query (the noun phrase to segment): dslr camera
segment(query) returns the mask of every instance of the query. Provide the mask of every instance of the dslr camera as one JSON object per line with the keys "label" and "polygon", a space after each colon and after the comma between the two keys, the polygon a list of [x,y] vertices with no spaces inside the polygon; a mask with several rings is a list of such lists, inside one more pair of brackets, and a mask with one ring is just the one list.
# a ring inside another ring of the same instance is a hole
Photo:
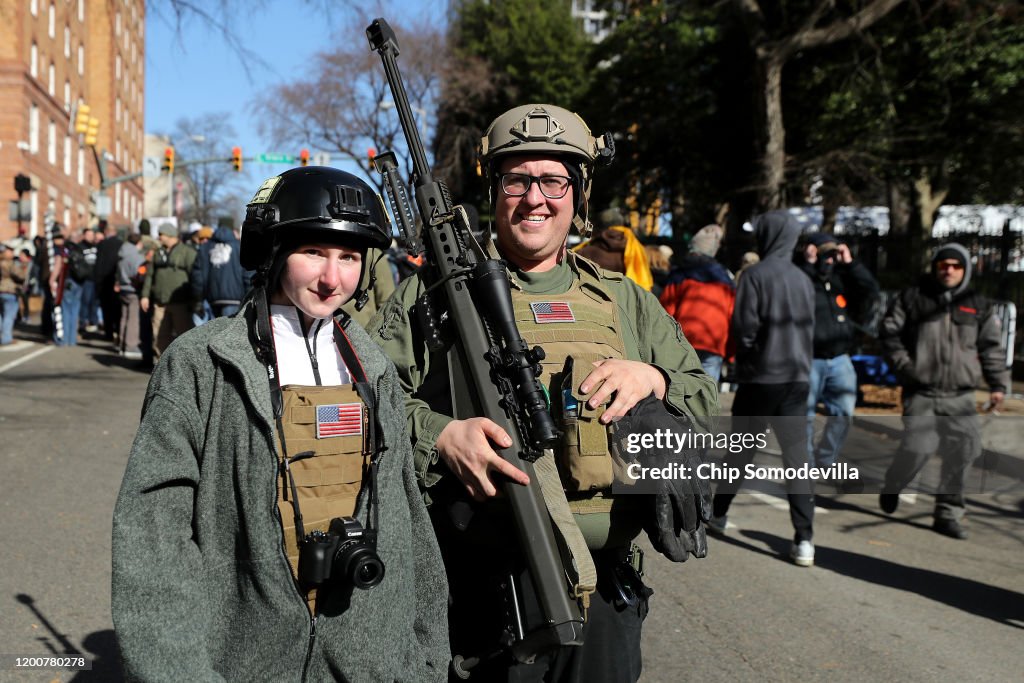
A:
{"label": "dslr camera", "polygon": [[376,534],[368,531],[353,517],[332,518],[327,532],[315,531],[306,534],[301,544],[298,573],[301,583],[316,588],[326,582],[345,584],[365,590],[377,586],[384,578],[385,566],[376,551]]}

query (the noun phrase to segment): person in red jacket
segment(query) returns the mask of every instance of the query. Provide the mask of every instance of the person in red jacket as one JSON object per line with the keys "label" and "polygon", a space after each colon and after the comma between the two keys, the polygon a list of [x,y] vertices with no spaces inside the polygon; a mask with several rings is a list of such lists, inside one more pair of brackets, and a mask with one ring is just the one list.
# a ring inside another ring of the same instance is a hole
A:
{"label": "person in red jacket", "polygon": [[679,265],[673,269],[659,299],[669,314],[677,320],[687,339],[697,352],[706,373],[717,381],[721,379],[721,370],[726,351],[732,314],[735,300],[735,283],[729,271],[714,259],[722,240],[723,230],[719,225],[708,225],[697,232],[690,244],[690,250]]}

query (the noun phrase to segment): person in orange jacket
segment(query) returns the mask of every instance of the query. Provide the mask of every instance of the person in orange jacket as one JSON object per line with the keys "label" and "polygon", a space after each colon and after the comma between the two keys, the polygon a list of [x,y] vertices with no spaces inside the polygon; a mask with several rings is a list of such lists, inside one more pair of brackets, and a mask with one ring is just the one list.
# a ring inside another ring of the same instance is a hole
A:
{"label": "person in orange jacket", "polygon": [[735,281],[729,271],[714,258],[720,246],[723,233],[721,226],[711,224],[699,230],[690,243],[690,249],[679,265],[673,268],[659,299],[667,312],[677,320],[687,339],[697,352],[706,373],[717,381],[721,379],[722,364],[727,352],[730,324],[736,293]]}

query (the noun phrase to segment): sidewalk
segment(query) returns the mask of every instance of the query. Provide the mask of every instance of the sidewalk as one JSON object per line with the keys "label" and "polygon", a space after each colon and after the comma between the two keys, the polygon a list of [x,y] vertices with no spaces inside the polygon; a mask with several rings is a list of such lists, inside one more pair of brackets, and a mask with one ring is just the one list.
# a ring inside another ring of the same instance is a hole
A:
{"label": "sidewalk", "polygon": [[[982,427],[982,456],[975,462],[975,466],[1024,481],[1024,382],[1014,382],[1012,392],[1008,395],[999,413],[979,414]],[[897,439],[902,435],[901,413],[896,405],[888,412],[858,407],[855,411],[854,426]],[[720,393],[719,398],[722,416],[730,414],[734,393]],[[976,391],[975,404],[981,405],[988,401],[988,391]]]}

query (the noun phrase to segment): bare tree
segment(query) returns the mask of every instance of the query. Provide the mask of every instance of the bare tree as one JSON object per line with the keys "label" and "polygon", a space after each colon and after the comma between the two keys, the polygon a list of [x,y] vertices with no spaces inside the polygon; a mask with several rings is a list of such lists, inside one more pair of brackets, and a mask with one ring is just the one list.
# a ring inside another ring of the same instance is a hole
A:
{"label": "bare tree", "polygon": [[765,15],[758,0],[733,0],[748,35],[757,60],[757,85],[760,90],[757,100],[760,108],[763,142],[759,205],[764,209],[779,208],[784,202],[786,156],[782,101],[782,71],[787,62],[795,53],[828,45],[844,40],[869,28],[906,0],[870,0],[852,15],[835,17],[829,23],[819,26],[820,21],[837,13],[835,0],[820,0],[795,31],[780,37],[770,36]]}
{"label": "bare tree", "polygon": [[230,165],[231,149],[237,134],[230,121],[230,112],[210,112],[190,118],[184,117],[177,121],[172,135],[178,166],[176,175],[184,180],[182,187],[186,201],[183,218],[188,221],[194,220],[212,226],[221,215],[229,215],[235,211],[244,192],[237,182]]}
{"label": "bare tree", "polygon": [[479,144],[484,131],[481,127],[480,113],[487,110],[498,87],[498,81],[489,64],[479,57],[468,55],[458,59],[451,58],[446,61],[440,98],[444,105],[439,108],[438,121],[434,146],[435,163],[434,170],[438,177],[444,180],[455,196],[462,198],[470,195],[474,186],[480,184],[473,173]]}
{"label": "bare tree", "polygon": [[[279,84],[269,89],[253,103],[260,120],[259,131],[279,144],[291,144],[297,147],[308,146],[316,150],[337,153],[353,162],[381,189],[379,176],[372,171],[368,150],[397,152],[399,158],[409,160],[399,121],[378,55],[371,51],[365,40],[349,40],[335,51],[317,54],[311,65],[312,78]],[[444,60],[443,35],[435,25],[420,23],[403,30],[395,25],[401,51],[399,61],[413,113],[419,124],[425,148],[430,149],[428,131],[433,130],[432,119],[436,104],[438,80]],[[362,37],[361,29],[354,35]]]}

